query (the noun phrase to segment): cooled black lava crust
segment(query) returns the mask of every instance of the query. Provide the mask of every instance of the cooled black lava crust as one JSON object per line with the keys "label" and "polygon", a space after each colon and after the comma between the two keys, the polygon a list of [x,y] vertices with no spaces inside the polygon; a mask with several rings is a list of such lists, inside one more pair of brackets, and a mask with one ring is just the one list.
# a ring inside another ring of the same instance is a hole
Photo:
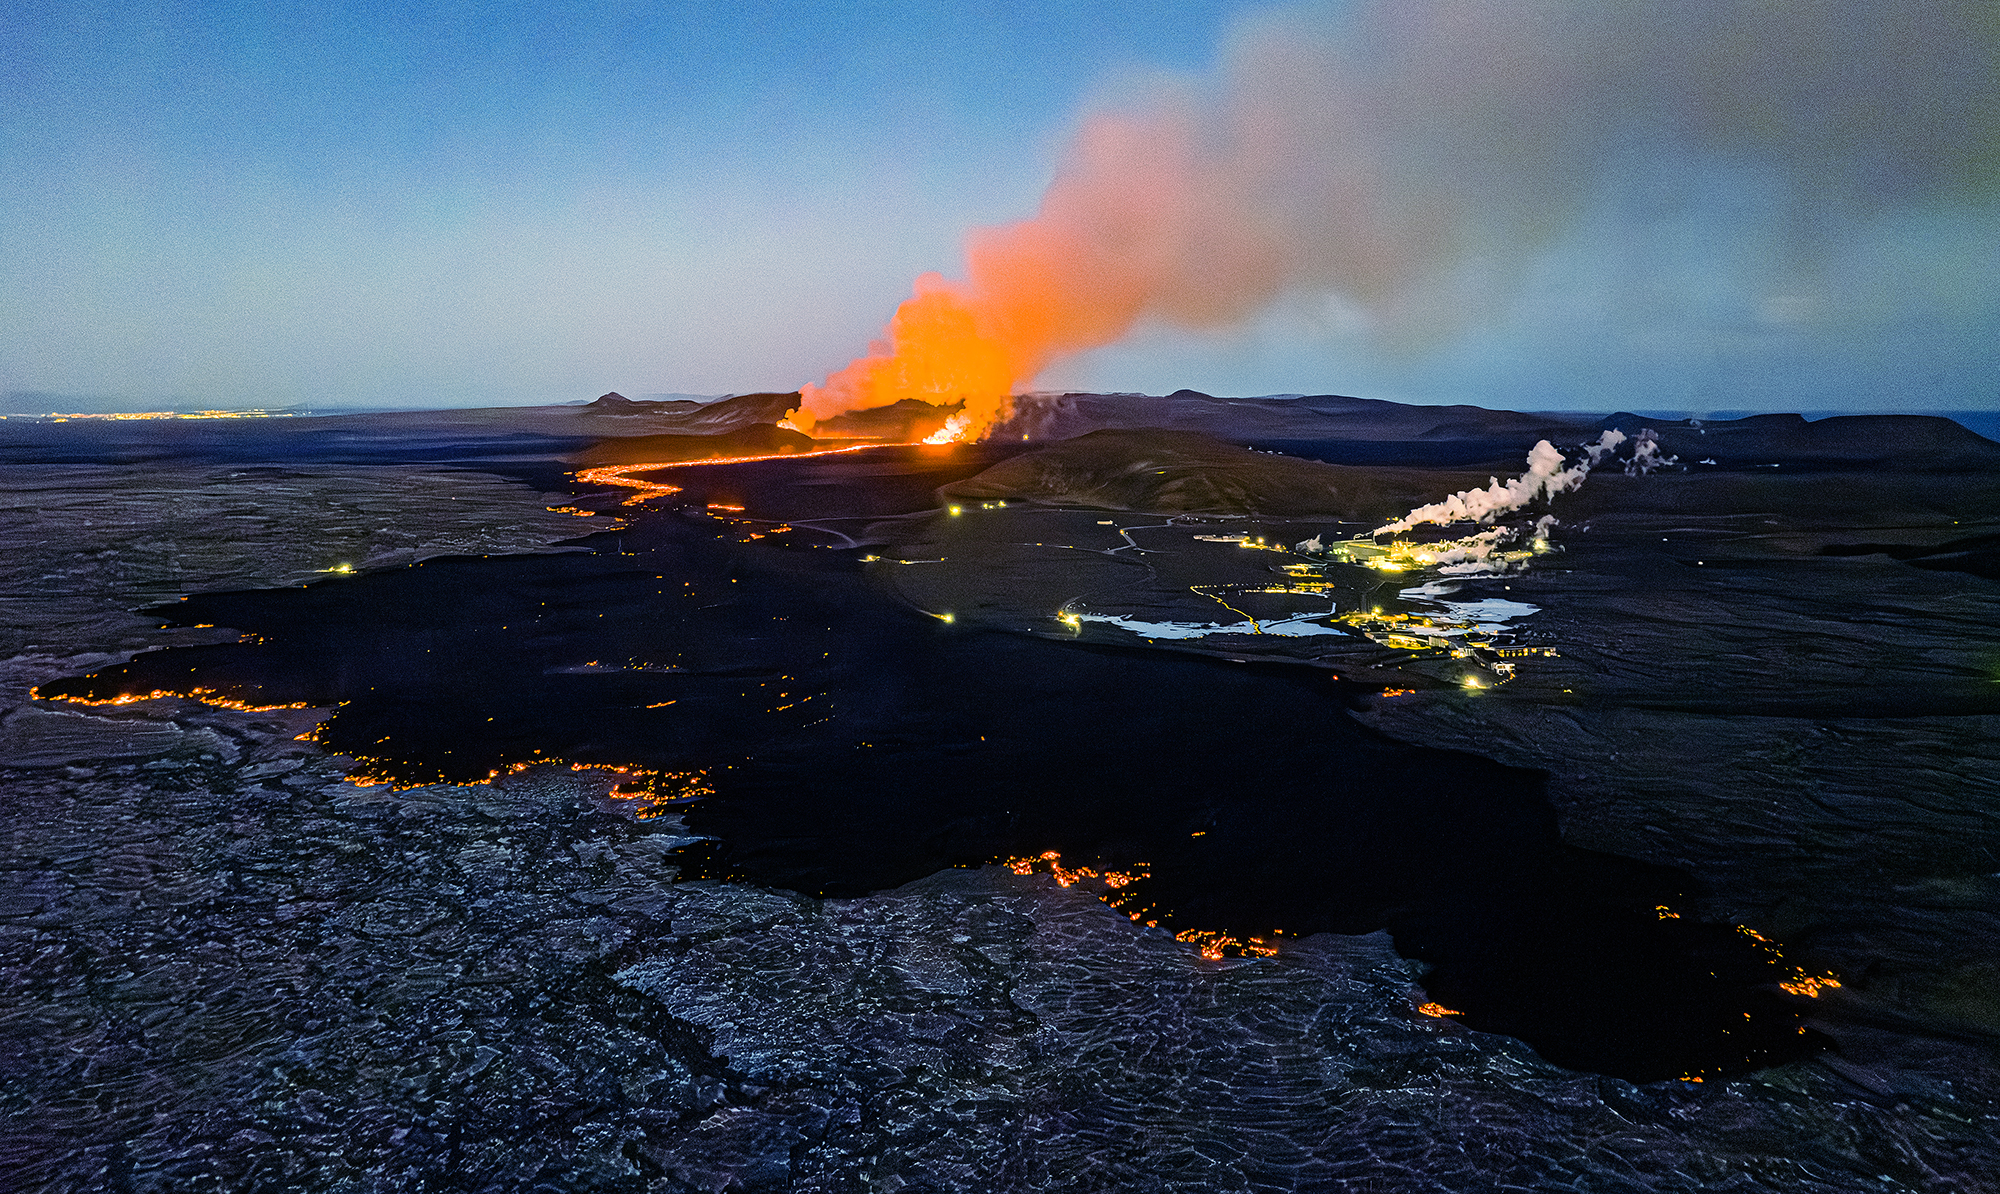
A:
{"label": "cooled black lava crust", "polygon": [[949,868],[1058,850],[1069,865],[1150,869],[1139,898],[1162,927],[1255,935],[1390,930],[1400,952],[1430,964],[1423,987],[1474,1027],[1516,1035],[1558,1064],[1640,1080],[1750,1071],[1819,1049],[1768,950],[1729,928],[1659,915],[1691,895],[1684,873],[1563,845],[1539,773],[1394,741],[1351,720],[1341,684],[1321,670],[1080,645],[962,629],[900,605],[867,582],[854,550],[745,537],[744,529],[686,509],[640,515],[628,529],[586,540],[593,553],[448,560],[294,589],[200,595],[160,611],[175,622],[226,625],[260,637],[234,645],[154,652],[123,666],[44,686],[40,696],[94,698],[199,688],[256,704],[340,705],[320,740],[404,782],[471,781],[520,761],[557,760],[706,773],[714,793],[685,807],[687,825],[713,840],[687,853],[687,872],[838,897],[885,889]]}

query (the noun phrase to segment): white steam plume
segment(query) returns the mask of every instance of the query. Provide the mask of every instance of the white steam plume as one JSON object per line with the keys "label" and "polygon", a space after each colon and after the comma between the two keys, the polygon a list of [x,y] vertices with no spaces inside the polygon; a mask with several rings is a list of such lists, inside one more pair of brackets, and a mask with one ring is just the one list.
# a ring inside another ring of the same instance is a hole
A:
{"label": "white steam plume", "polygon": [[1372,532],[1374,536],[1403,533],[1423,524],[1445,525],[1463,521],[1487,523],[1499,515],[1516,511],[1540,497],[1554,495],[1577,487],[1598,462],[1628,438],[1617,429],[1607,429],[1595,443],[1584,446],[1584,459],[1566,469],[1564,455],[1547,440],[1540,440],[1527,456],[1528,470],[1522,476],[1503,482],[1493,477],[1488,488],[1462,491],[1439,501],[1416,509]]}
{"label": "white steam plume", "polygon": [[[1593,468],[1607,459],[1617,460],[1616,449],[1629,442],[1634,447],[1624,469],[1628,475],[1642,475],[1676,460],[1660,456],[1654,432],[1646,429],[1631,437],[1614,428],[1604,430],[1596,441],[1582,446],[1579,460],[1566,466],[1564,455],[1546,440],[1539,441],[1527,456],[1528,471],[1506,482],[1493,477],[1487,488],[1463,491],[1421,507],[1372,531],[1366,539],[1403,533],[1423,524],[1447,525],[1458,522],[1488,524],[1533,502],[1578,487]],[[1444,576],[1507,572],[1533,553],[1548,550],[1550,533],[1558,523],[1554,515],[1546,513],[1526,526],[1495,526],[1458,538],[1416,543],[1396,541],[1374,566],[1399,571],[1406,567],[1433,568]],[[1318,536],[1295,545],[1298,552],[1310,556],[1326,554],[1330,548]]]}

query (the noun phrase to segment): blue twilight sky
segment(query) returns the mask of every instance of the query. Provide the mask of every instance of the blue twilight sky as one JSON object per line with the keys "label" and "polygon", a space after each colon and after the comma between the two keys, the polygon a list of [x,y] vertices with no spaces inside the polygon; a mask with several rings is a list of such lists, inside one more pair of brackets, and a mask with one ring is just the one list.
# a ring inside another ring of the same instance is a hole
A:
{"label": "blue twilight sky", "polygon": [[[1171,0],[957,4],[74,3],[0,0],[0,389],[22,404],[413,406],[568,402],[603,393],[736,393],[816,381],[867,347],[919,271],[960,272],[966,230],[1029,216],[1091,111],[1190,112],[1216,162],[1264,130],[1244,218],[1278,220],[1300,266],[1283,294],[1245,325],[1191,331],[1149,319],[1125,342],[1058,364],[1041,385],[1142,391],[1325,392],[1530,409],[2000,409],[2000,21],[1990,0],[1802,1],[1776,26],[1752,0],[1686,0],[1684,7],[1524,0],[1406,0],[1284,7]],[[1404,246],[1385,263],[1370,251],[1377,227]]]}

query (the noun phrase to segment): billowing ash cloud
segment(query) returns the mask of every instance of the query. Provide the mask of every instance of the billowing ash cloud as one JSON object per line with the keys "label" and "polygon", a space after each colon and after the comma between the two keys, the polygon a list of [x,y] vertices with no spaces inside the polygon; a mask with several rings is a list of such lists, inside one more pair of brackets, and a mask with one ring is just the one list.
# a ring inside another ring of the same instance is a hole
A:
{"label": "billowing ash cloud", "polygon": [[[965,406],[946,438],[977,434],[1006,414],[1011,396],[1058,358],[1114,342],[1145,317],[1196,328],[1239,324],[1289,290],[1334,294],[1388,345],[1419,345],[1459,330],[1504,300],[1537,253],[1612,208],[1641,223],[1705,204],[1733,205],[1732,230],[1752,229],[1777,299],[1798,307],[1818,259],[1882,217],[2000,197],[2000,15],[1992,0],[1684,0],[1670,5],[1539,0],[1363,0],[1349,12],[1290,8],[1252,22],[1234,38],[1213,91],[1162,85],[1143,101],[1086,118],[1034,217],[970,234],[964,282],[924,275],[872,352],[804,393],[794,425],[906,398]],[[1737,269],[1714,244],[1687,248],[1696,272]]]}
{"label": "billowing ash cloud", "polygon": [[1785,257],[1802,268],[1859,222],[1888,211],[1994,199],[2000,191],[2000,13],[1991,0],[1682,0],[1673,4],[1487,0],[1367,0],[1345,15],[1317,8],[1283,10],[1251,24],[1236,37],[1213,95],[1185,91],[1087,120],[1037,219],[972,237],[974,281],[1014,242],[1054,231],[1073,252],[1070,285],[1181,324],[1205,327],[1241,321],[1290,287],[1332,290],[1358,303],[1386,333],[1418,337],[1480,296],[1465,289],[1468,268],[1501,277],[1606,201],[1643,186],[1640,202],[1672,207],[1717,177],[1732,177],[1757,195],[1754,215]]}
{"label": "billowing ash cloud", "polygon": [[[805,393],[797,424],[904,398],[966,405],[954,434],[978,434],[1054,359],[1118,341],[1145,317],[1196,328],[1236,325],[1290,290],[1332,294],[1386,345],[1421,345],[1457,331],[1503,302],[1539,252],[1615,208],[1629,222],[1721,203],[1739,236],[1748,226],[1776,300],[1798,307],[1821,258],[1882,218],[1993,202],[2000,194],[2000,13],[1993,0],[1688,0],[1670,4],[1525,0],[1364,0],[1349,9],[1290,8],[1260,17],[1237,32],[1212,87],[1159,84],[1143,99],[1086,118],[1033,218],[971,233],[964,282],[925,275],[872,352]],[[1684,256],[1710,272],[1739,268],[1716,245],[1690,245]]]}

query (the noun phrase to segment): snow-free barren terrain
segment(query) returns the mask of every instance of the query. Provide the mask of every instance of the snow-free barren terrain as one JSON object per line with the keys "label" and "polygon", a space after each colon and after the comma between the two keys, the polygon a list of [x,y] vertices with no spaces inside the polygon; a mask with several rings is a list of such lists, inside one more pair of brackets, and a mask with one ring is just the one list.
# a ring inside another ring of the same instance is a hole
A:
{"label": "snow-free barren terrain", "polygon": [[[1345,398],[1222,399],[1179,395],[1032,395],[979,444],[919,445],[944,414],[913,404],[822,421],[813,439],[776,425],[792,396],[322,418],[0,421],[0,1016],[0,1171],[20,1190],[1243,1191],[1995,1191],[2000,1149],[2000,447],[1942,418],[1766,416],[1718,423],[1403,406]],[[1380,527],[1453,499],[1491,518]]]}

